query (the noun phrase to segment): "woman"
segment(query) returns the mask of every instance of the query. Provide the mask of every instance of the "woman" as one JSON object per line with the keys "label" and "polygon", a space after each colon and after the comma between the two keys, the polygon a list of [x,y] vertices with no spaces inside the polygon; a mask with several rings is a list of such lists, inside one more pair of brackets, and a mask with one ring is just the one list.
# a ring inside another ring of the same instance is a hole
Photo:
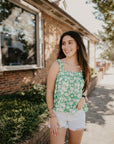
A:
{"label": "woman", "polygon": [[65,136],[66,132],[67,127],[69,131],[69,144],[80,144],[85,126],[85,112],[89,110],[88,109],[86,103],[87,96],[84,94],[86,94],[90,79],[90,69],[88,64],[86,50],[83,42],[81,37],[77,32],[73,31],[69,31],[64,33],[61,37],[60,42],[60,50],[58,58],[56,61],[54,61],[50,68],[48,73],[47,84],[47,92],[46,96],[47,104],[49,112],[50,120],[49,118],[50,136],[50,144],[64,144],[64,143]]}

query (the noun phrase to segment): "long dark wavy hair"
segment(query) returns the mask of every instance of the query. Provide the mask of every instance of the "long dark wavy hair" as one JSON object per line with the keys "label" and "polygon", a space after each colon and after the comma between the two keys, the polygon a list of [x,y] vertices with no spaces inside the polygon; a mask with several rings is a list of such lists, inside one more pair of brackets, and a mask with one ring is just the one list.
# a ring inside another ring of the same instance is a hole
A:
{"label": "long dark wavy hair", "polygon": [[77,52],[77,56],[78,62],[81,67],[83,74],[84,81],[84,85],[82,90],[83,90],[84,93],[87,88],[88,88],[90,80],[90,68],[88,62],[88,57],[87,55],[85,46],[83,42],[82,38],[78,32],[72,31],[68,31],[62,34],[64,35],[61,36],[59,45],[60,49],[58,56],[58,59],[64,58],[66,57],[63,52],[62,47],[62,41],[64,36],[68,35],[72,37],[76,42],[78,46]]}

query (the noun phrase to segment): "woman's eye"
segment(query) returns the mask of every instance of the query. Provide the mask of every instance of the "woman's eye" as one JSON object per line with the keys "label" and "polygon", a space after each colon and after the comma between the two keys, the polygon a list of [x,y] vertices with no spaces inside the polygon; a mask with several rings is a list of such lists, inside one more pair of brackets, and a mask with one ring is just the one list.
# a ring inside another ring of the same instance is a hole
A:
{"label": "woman's eye", "polygon": [[65,45],[64,41],[62,44],[63,45]]}
{"label": "woman's eye", "polygon": [[69,42],[69,44],[72,44],[72,42]]}

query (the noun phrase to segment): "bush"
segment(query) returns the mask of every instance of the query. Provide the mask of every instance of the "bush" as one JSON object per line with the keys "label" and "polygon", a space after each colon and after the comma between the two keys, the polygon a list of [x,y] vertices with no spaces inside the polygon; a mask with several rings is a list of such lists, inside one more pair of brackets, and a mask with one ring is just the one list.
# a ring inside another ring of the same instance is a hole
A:
{"label": "bush", "polygon": [[19,143],[24,140],[28,137],[32,136],[34,133],[38,128],[39,123],[45,118],[49,115],[48,114],[46,102],[46,95],[45,97],[46,91],[46,86],[42,85],[35,85],[31,84],[28,86],[24,86],[24,88],[26,88],[25,92],[16,93],[9,95],[1,95],[0,98],[0,144],[15,144]]}
{"label": "bush", "polygon": [[91,76],[94,75],[98,74],[97,73],[97,70],[93,68],[91,68]]}
{"label": "bush", "polygon": [[38,84],[36,85],[32,84],[28,84],[30,85],[25,85],[23,86],[24,92],[21,93],[23,97],[21,98],[25,99],[23,98],[27,99],[26,98],[30,100],[31,101],[37,101],[38,105],[39,104],[43,102],[46,102],[46,95],[45,97],[46,93],[46,86],[44,85]]}

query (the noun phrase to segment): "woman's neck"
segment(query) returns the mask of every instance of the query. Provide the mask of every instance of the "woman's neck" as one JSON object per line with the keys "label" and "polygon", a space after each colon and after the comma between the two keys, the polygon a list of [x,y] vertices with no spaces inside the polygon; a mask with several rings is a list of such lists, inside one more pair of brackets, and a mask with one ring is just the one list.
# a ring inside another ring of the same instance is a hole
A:
{"label": "woman's neck", "polygon": [[71,65],[79,65],[78,61],[76,57],[66,57],[65,60],[66,58],[66,63],[67,63]]}

